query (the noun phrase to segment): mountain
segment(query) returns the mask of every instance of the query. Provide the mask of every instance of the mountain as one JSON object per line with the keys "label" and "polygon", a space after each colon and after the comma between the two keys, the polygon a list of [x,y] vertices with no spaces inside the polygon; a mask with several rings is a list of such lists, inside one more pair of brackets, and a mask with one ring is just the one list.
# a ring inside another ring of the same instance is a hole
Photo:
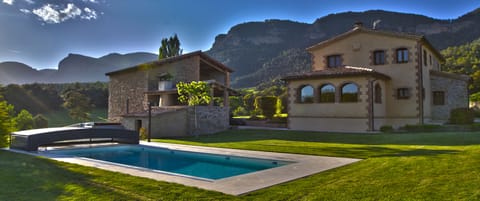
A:
{"label": "mountain", "polygon": [[[232,86],[237,88],[255,86],[261,83],[280,78],[287,74],[303,72],[310,69],[310,55],[306,52],[305,48],[350,30],[355,22],[363,22],[365,27],[372,28],[374,21],[380,21],[375,28],[381,30],[407,32],[425,35],[428,40],[439,50],[454,46],[464,45],[480,37],[480,8],[455,19],[442,20],[420,15],[376,10],[361,12],[347,12],[327,15],[316,20],[312,23],[304,23],[285,20],[268,20],[261,22],[247,22],[232,27],[227,33],[216,36],[214,44],[206,53],[236,71],[232,75]],[[98,58],[75,54],[70,54],[59,63],[58,70],[36,70],[24,64],[13,62],[0,63],[0,84],[16,83],[47,82],[59,83],[66,82],[83,82],[106,81],[105,72],[112,71],[157,59],[157,55],[148,53],[135,53],[122,55],[114,53]]]}
{"label": "mountain", "polygon": [[[317,19],[313,24],[302,23],[285,20],[267,20],[263,22],[250,22],[237,25],[231,28],[227,34],[221,34],[216,37],[213,47],[206,53],[235,70],[232,76],[232,86],[237,87],[250,87],[262,82],[268,81],[273,77],[277,78],[287,74],[298,72],[298,69],[310,69],[310,58],[305,51],[301,57],[299,51],[304,51],[305,48],[350,30],[355,22],[363,22],[365,27],[372,28],[373,22],[380,20],[375,29],[384,30],[406,32],[425,35],[428,40],[439,50],[452,46],[462,45],[480,37],[480,8],[455,19],[449,20],[441,20],[419,15],[375,10],[363,12],[348,12],[330,15]],[[307,58],[304,62],[298,61],[299,58]],[[298,67],[299,63],[307,66]],[[289,60],[282,59],[289,56]],[[281,71],[277,66],[282,66]]]}
{"label": "mountain", "polygon": [[0,85],[13,84],[40,83],[58,83],[81,82],[86,82],[107,81],[108,79],[104,73],[113,71],[158,59],[157,54],[145,53],[137,53],[123,54],[113,53],[99,58],[95,58],[77,54],[70,54],[59,62],[58,66],[58,70],[53,69],[37,70],[25,64],[16,62],[6,62],[0,63]]}

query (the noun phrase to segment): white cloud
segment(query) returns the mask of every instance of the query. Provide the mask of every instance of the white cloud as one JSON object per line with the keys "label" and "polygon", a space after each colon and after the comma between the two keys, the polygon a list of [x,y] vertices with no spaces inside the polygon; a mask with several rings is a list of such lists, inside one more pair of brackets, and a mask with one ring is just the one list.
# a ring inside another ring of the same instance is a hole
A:
{"label": "white cloud", "polygon": [[[70,1],[69,3],[63,4],[58,3],[58,0],[43,0],[43,4],[38,1],[30,0],[19,0],[23,3],[15,3],[19,10],[21,12],[25,14],[32,14],[40,19],[39,20],[47,24],[56,24],[75,19],[88,20],[94,20],[98,18],[98,11],[92,8],[93,4],[98,4],[104,2],[101,0],[86,0]],[[8,4],[12,4],[18,0],[3,0],[1,1]]]}
{"label": "white cloud", "polygon": [[21,12],[26,14],[30,14],[32,12],[30,10],[26,9],[20,9]]}
{"label": "white cloud", "polygon": [[9,5],[13,5],[14,1],[15,0],[3,0],[2,2]]}
{"label": "white cloud", "polygon": [[61,22],[60,17],[60,13],[54,8],[55,6],[51,4],[47,4],[42,7],[37,9],[32,10],[32,12],[43,20],[44,22],[49,23],[59,23]]}
{"label": "white cloud", "polygon": [[98,0],[81,0],[84,2],[97,3],[99,3]]}
{"label": "white cloud", "polygon": [[81,19],[91,20],[93,19],[97,19],[97,15],[96,11],[87,7],[85,8],[84,9],[85,14],[81,16]]}
{"label": "white cloud", "polygon": [[63,21],[67,20],[71,18],[74,18],[81,15],[82,14],[82,10],[80,9],[72,3],[69,3],[65,9],[64,10],[60,10],[60,13],[64,15],[61,15],[61,21]]}

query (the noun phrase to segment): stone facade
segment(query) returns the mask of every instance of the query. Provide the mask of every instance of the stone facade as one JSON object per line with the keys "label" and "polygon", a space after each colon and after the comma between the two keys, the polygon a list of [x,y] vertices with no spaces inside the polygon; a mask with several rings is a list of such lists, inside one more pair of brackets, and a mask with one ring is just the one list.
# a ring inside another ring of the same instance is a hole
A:
{"label": "stone facade", "polygon": [[130,113],[137,113],[145,111],[144,102],[143,98],[137,98],[139,97],[143,97],[145,89],[148,87],[146,82],[147,74],[143,71],[135,71],[135,72],[120,74],[114,76],[110,76],[109,89],[109,96],[108,113],[109,121],[120,122],[122,115]]}
{"label": "stone facade", "polygon": [[431,80],[432,92],[443,92],[445,95],[444,100],[444,104],[440,105],[432,104],[432,120],[443,120],[445,121],[449,119],[451,109],[468,107],[468,103],[469,99],[468,94],[468,76],[450,76],[436,73],[432,73]]}
{"label": "stone facade", "polygon": [[[113,72],[107,73],[110,78],[109,89],[109,104],[108,117],[110,121],[117,122],[121,122],[127,129],[136,130],[143,128],[148,129],[148,112],[149,104],[153,105],[152,120],[152,137],[164,137],[185,136],[193,133],[194,131],[192,116],[193,109],[179,103],[177,91],[175,84],[179,82],[204,81],[208,81],[212,88],[211,96],[219,96],[224,99],[225,107],[210,106],[206,107],[199,106],[197,112],[198,118],[196,134],[217,132],[227,129],[229,126],[228,94],[231,89],[229,89],[231,69],[216,61],[199,51],[183,55],[143,64]],[[167,89],[159,89],[159,83],[161,75],[169,74],[173,76],[172,80],[173,88]]]}
{"label": "stone facade", "polygon": [[[187,111],[188,118],[187,119],[187,124],[189,129],[188,134],[192,135],[199,134],[210,134],[222,131],[227,129],[230,127],[229,122],[229,107],[205,106],[197,106],[195,107],[189,107]],[[195,121],[197,121],[197,128],[195,128]],[[196,114],[196,120],[194,119]]]}

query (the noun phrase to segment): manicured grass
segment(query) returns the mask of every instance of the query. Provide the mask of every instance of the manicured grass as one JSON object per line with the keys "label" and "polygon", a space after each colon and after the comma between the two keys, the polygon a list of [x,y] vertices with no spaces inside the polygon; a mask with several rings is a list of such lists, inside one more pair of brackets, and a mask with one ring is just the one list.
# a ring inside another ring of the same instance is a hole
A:
{"label": "manicured grass", "polygon": [[480,132],[472,133],[449,133],[377,134],[336,134],[307,132],[244,130],[242,131],[231,131],[216,135],[198,137],[173,140],[156,140],[163,142],[208,146],[281,152],[344,157],[364,158],[364,160],[354,164],[321,173],[302,179],[254,192],[242,198],[254,199],[287,200],[480,200]]}
{"label": "manicured grass", "polygon": [[[72,119],[69,115],[67,110],[61,109],[63,110],[53,111],[43,114],[47,119],[49,124],[49,127],[58,127],[65,126],[77,123],[80,121]],[[108,110],[105,108],[96,108],[90,113],[91,121],[98,122],[102,122],[106,121],[107,115]]]}
{"label": "manicured grass", "polygon": [[220,200],[374,200],[480,200],[480,132],[468,133],[360,134],[342,134],[284,131],[244,130],[235,130],[214,135],[177,139],[167,139],[154,141],[197,145],[318,155],[364,158],[360,162],[268,188],[237,197],[204,190],[129,176],[81,166],[62,163],[39,158],[0,151],[0,200],[67,200],[197,200],[201,199]]}
{"label": "manicured grass", "polygon": [[196,200],[203,199],[220,200],[235,199],[235,197],[216,192],[208,191],[176,184],[151,180],[118,173],[111,172],[98,169],[54,161],[0,150],[0,200],[26,200],[30,201],[37,200],[41,201],[50,200]]}

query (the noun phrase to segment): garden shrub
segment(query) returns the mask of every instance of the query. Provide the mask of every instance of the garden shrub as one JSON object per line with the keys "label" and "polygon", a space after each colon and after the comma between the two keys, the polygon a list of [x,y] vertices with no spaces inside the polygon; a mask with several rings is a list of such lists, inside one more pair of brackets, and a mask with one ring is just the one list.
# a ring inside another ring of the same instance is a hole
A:
{"label": "garden shrub", "polygon": [[468,108],[457,108],[451,110],[450,115],[449,123],[454,124],[472,124],[474,120],[474,112]]}
{"label": "garden shrub", "polygon": [[139,136],[140,140],[146,140],[148,136],[147,137],[147,132],[145,128],[141,127],[139,130]]}
{"label": "garden shrub", "polygon": [[394,130],[393,127],[391,125],[384,125],[380,127],[380,131],[386,133],[394,132],[392,131]]}
{"label": "garden shrub", "polygon": [[277,100],[278,98],[274,96],[260,96],[256,98],[255,99],[255,108],[256,110],[260,110],[263,115],[268,119],[272,119],[274,115],[276,112],[277,104]]}
{"label": "garden shrub", "polygon": [[233,116],[244,116],[249,115],[247,111],[244,107],[240,106],[238,106],[233,112]]}
{"label": "garden shrub", "polygon": [[273,117],[272,119],[267,122],[270,123],[279,123],[286,124],[287,122],[287,117]]}
{"label": "garden shrub", "polygon": [[408,132],[433,132],[444,131],[448,130],[441,125],[423,124],[425,125],[406,125],[402,128]]}

